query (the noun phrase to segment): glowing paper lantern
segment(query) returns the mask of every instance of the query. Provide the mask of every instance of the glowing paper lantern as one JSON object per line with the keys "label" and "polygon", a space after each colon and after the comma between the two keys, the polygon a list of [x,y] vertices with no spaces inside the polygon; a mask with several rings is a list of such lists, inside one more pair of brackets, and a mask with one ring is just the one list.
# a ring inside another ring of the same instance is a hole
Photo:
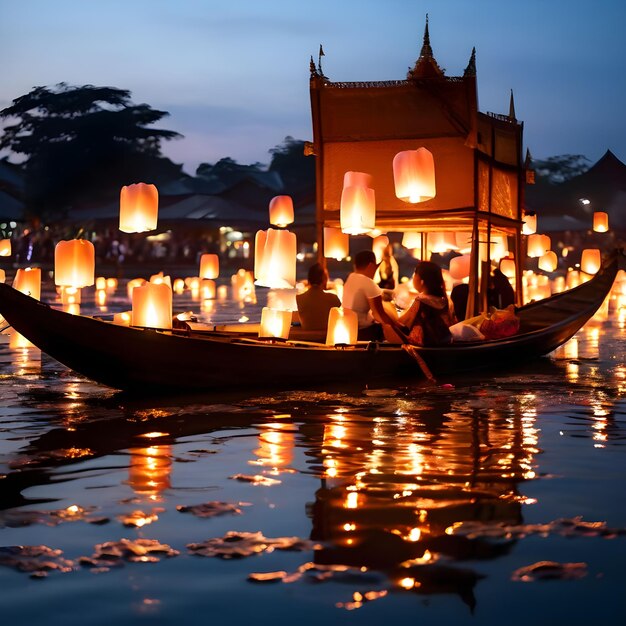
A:
{"label": "glowing paper lantern", "polygon": [[548,272],[552,272],[556,270],[558,262],[556,253],[552,251],[548,251],[539,258],[538,264],[538,268],[544,271]]}
{"label": "glowing paper lantern", "polygon": [[537,227],[537,215],[524,214],[523,221],[522,234],[527,235],[532,235],[536,233]]}
{"label": "glowing paper lantern", "polygon": [[111,277],[106,279],[106,290],[109,292],[113,292],[117,289],[118,283],[118,282],[117,278]]}
{"label": "glowing paper lantern", "polygon": [[582,253],[580,266],[582,271],[588,274],[594,274],[598,272],[601,266],[601,253],[599,249],[584,249]]}
{"label": "glowing paper lantern", "polygon": [[403,233],[402,246],[410,249],[421,249],[422,236],[422,232],[411,231],[407,231]]}
{"label": "glowing paper lantern", "polygon": [[344,173],[343,188],[357,186],[372,188],[372,180],[373,180],[371,175],[363,172],[351,171]]}
{"label": "glowing paper lantern", "polygon": [[67,241],[59,241],[55,248],[55,284],[57,285],[80,288],[93,285],[95,281],[95,249],[92,243],[88,241],[75,239]]}
{"label": "glowing paper lantern", "polygon": [[184,291],[185,285],[185,281],[181,278],[176,278],[174,281],[172,286],[173,292],[179,295],[183,293]]}
{"label": "glowing paper lantern", "polygon": [[61,286],[61,302],[63,305],[76,304],[81,304],[81,292],[80,288]]}
{"label": "glowing paper lantern", "polygon": [[0,283],[5,283],[6,279],[6,277],[5,270],[1,269],[0,270]]}
{"label": "glowing paper lantern", "polygon": [[200,260],[200,266],[199,277],[207,279],[215,279],[219,277],[219,258],[217,254],[202,254]]}
{"label": "glowing paper lantern", "polygon": [[593,219],[593,230],[596,232],[607,232],[609,227],[608,224],[608,214],[605,212],[595,212]]}
{"label": "glowing paper lantern", "polygon": [[508,240],[506,235],[502,234],[492,234],[490,244],[491,242],[491,249],[490,258],[497,261],[509,255],[508,244]]}
{"label": "glowing paper lantern", "polygon": [[0,239],[0,257],[7,257],[11,255],[11,240],[9,239]]}
{"label": "glowing paper lantern", "polygon": [[169,285],[162,283],[154,283],[150,282],[134,288],[132,294],[132,325],[134,326],[163,329],[172,329],[172,291]]}
{"label": "glowing paper lantern", "polygon": [[514,259],[502,259],[500,262],[500,269],[505,276],[511,279],[515,277],[515,273],[516,269]]}
{"label": "glowing paper lantern", "polygon": [[443,253],[450,250],[457,250],[456,237],[455,232],[432,232],[428,234],[428,248],[433,253]]}
{"label": "glowing paper lantern", "polygon": [[41,291],[41,268],[32,268],[21,268],[17,270],[13,283],[13,287],[17,290],[38,300],[40,299]]}
{"label": "glowing paper lantern", "polygon": [[434,159],[432,153],[425,148],[421,147],[416,150],[409,150],[400,152],[393,158],[393,170],[396,196],[403,201],[414,204],[434,198],[436,193]]}
{"label": "glowing paper lantern", "polygon": [[158,192],[155,185],[142,183],[138,183],[122,187],[120,195],[120,215],[119,230],[129,233],[136,233],[150,231],[156,229],[157,224],[158,206]]}
{"label": "glowing paper lantern", "polygon": [[533,234],[528,237],[527,253],[528,257],[534,258],[543,256],[551,247],[550,239],[547,235]]}
{"label": "glowing paper lantern", "polygon": [[171,277],[168,275],[164,275],[163,271],[151,276],[149,282],[159,284],[163,283],[166,284],[171,288]]}
{"label": "glowing paper lantern", "polygon": [[263,307],[262,311],[260,327],[258,335],[263,338],[267,338],[271,337],[287,339],[291,324],[292,312],[274,309],[267,307]]}
{"label": "glowing paper lantern", "polygon": [[470,270],[470,255],[464,255],[455,257],[450,260],[450,267],[449,271],[452,278],[456,280],[461,280],[469,276]]}
{"label": "glowing paper lantern", "polygon": [[340,218],[341,230],[345,233],[356,235],[360,234],[364,234],[375,228],[375,194],[374,190],[368,187],[360,186],[348,186],[343,189],[341,197],[340,212]]}
{"label": "glowing paper lantern", "polygon": [[283,228],[294,222],[294,210],[292,198],[287,195],[279,195],[271,199],[269,206],[269,218],[270,224]]}
{"label": "glowing paper lantern", "polygon": [[389,238],[385,235],[381,235],[372,240],[372,250],[374,253],[376,258],[376,262],[380,263],[382,260],[383,253],[385,249],[389,244]]}
{"label": "glowing paper lantern", "polygon": [[268,308],[284,311],[297,311],[297,303],[296,299],[297,289],[273,289],[268,291],[267,296],[267,304]]}
{"label": "glowing paper lantern", "polygon": [[339,229],[327,227],[324,227],[324,256],[327,258],[333,258],[339,260],[346,258],[349,254],[349,235],[344,233]]}
{"label": "glowing paper lantern", "polygon": [[355,311],[337,307],[332,307],[329,312],[328,327],[326,341],[326,345],[348,345],[356,343],[358,334],[358,317]]}
{"label": "glowing paper lantern", "polygon": [[296,235],[286,230],[276,230],[271,228],[266,231],[261,230],[257,232],[255,240],[255,261],[254,272],[257,285],[273,288],[294,288],[296,283]]}
{"label": "glowing paper lantern", "polygon": [[102,290],[106,288],[106,278],[101,276],[100,276],[95,279],[95,286],[96,290]]}

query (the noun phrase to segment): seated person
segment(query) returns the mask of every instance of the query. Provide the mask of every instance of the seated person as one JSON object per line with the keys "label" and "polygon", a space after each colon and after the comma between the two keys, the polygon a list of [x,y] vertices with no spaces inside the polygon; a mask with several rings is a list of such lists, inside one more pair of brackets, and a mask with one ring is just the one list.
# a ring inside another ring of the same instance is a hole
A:
{"label": "seated person", "polygon": [[382,324],[389,325],[398,335],[403,336],[403,330],[397,320],[390,316],[383,306],[382,290],[373,280],[378,266],[374,252],[370,250],[363,250],[356,254],[354,260],[354,270],[348,277],[344,286],[343,295],[343,307],[353,310],[357,313],[359,327],[358,340],[368,341],[383,340]]}
{"label": "seated person", "polygon": [[515,305],[515,293],[508,279],[500,269],[496,268],[490,277],[487,298],[489,306],[493,306],[499,309],[504,309],[511,305]]}
{"label": "seated person", "polygon": [[459,283],[453,287],[450,296],[453,306],[455,316],[458,322],[465,320],[467,305],[469,294],[469,285],[466,283]]}
{"label": "seated person", "polygon": [[341,302],[336,294],[330,293],[324,291],[328,282],[328,275],[327,271],[320,263],[316,263],[309,268],[308,275],[309,288],[306,292],[296,295],[296,299],[301,327],[304,330],[312,330],[327,331],[329,313],[331,308],[341,306]]}
{"label": "seated person", "polygon": [[377,269],[373,280],[383,289],[393,290],[399,283],[399,266],[393,255],[393,246],[389,243],[382,252],[382,259]]}
{"label": "seated person", "polygon": [[[454,321],[452,317],[441,270],[437,264],[427,261],[422,261],[417,264],[413,278],[413,285],[419,293],[409,308],[399,317],[398,322],[405,326],[408,336],[408,342],[414,345],[422,345],[427,346],[451,344],[452,338],[449,328]],[[397,343],[402,341],[402,337],[397,335],[393,329],[385,326],[385,336],[389,342]]]}

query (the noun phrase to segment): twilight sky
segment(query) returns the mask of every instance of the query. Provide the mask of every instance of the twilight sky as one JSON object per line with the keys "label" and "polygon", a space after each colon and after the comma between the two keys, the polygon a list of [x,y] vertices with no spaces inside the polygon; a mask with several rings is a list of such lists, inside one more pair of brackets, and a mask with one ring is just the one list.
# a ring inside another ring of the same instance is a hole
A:
{"label": "twilight sky", "polygon": [[419,55],[427,12],[433,54],[448,76],[462,75],[473,46],[477,47],[479,110],[507,114],[510,88],[514,91],[517,117],[525,122],[524,142],[536,159],[561,154],[585,154],[593,163],[609,149],[626,162],[626,2],[619,0],[417,0],[227,0],[0,0],[0,57],[3,61],[0,85],[0,109],[35,86],[59,83],[105,85],[131,90],[133,102],[170,112],[160,126],[183,133],[184,139],[164,143],[163,152],[193,175],[198,164],[229,156],[242,163],[270,162],[269,149],[281,143],[286,135],[305,140],[312,139],[308,84],[310,55],[316,60],[320,42],[324,46],[323,69],[331,81],[402,80]]}

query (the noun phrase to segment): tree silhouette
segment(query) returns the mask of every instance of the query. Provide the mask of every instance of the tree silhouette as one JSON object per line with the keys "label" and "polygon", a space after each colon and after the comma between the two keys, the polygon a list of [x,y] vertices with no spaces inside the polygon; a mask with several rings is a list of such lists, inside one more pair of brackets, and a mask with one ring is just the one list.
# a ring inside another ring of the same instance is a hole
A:
{"label": "tree silhouette", "polygon": [[281,144],[268,151],[273,156],[268,170],[279,173],[285,185],[285,193],[296,196],[313,192],[315,188],[315,159],[304,155],[305,141],[297,140],[288,135]]}
{"label": "tree silhouette", "polygon": [[61,83],[53,87],[37,87],[27,94],[14,100],[11,105],[0,112],[0,117],[15,121],[5,126],[0,146],[24,157],[25,190],[27,209],[32,215],[43,217],[61,216],[70,207],[99,203],[117,198],[121,186],[137,182],[159,183],[181,177],[181,167],[161,155],[161,141],[181,137],[175,131],[147,128],[169,114],[144,104],[135,105],[130,101],[130,91],[110,87],[74,86]]}

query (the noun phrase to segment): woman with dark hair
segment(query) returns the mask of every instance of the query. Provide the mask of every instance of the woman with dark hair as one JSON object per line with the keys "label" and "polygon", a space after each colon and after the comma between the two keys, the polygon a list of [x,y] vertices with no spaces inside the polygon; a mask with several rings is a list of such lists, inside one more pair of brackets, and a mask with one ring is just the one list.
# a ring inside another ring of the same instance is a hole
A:
{"label": "woman with dark hair", "polygon": [[[413,284],[418,294],[410,307],[400,316],[398,321],[407,328],[409,344],[428,346],[450,344],[453,338],[448,328],[453,322],[441,269],[434,262],[422,261],[417,264],[413,277]],[[401,338],[387,326],[385,335],[388,341],[398,343]]]}

